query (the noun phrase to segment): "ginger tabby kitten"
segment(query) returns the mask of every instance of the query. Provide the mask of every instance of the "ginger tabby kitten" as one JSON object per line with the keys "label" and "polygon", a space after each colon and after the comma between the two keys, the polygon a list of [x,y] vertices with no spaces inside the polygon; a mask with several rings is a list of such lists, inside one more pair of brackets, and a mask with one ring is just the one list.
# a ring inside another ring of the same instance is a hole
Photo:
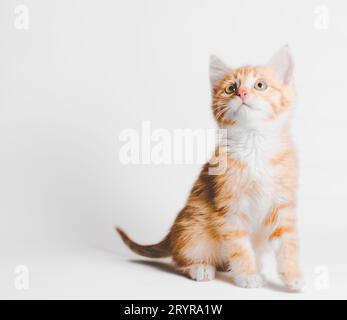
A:
{"label": "ginger tabby kitten", "polygon": [[163,241],[155,245],[144,246],[135,244],[120,228],[116,228],[125,243],[132,250],[141,255],[153,258],[172,257],[178,269],[195,280],[202,281],[213,280],[216,270],[229,271],[235,285],[246,288],[262,287],[261,266],[261,255],[268,247],[273,249],[277,259],[279,276],[288,290],[299,290],[302,285],[298,259],[298,244],[295,213],[296,207],[297,175],[297,164],[296,155],[290,135],[290,124],[294,106],[293,63],[289,48],[285,46],[276,53],[267,65],[256,67],[245,66],[235,69],[229,68],[216,57],[211,57],[210,66],[210,77],[212,89],[212,110],[219,127],[226,132],[226,139],[217,149],[214,158],[204,166],[192,190],[185,207],[178,215],[169,233]]}

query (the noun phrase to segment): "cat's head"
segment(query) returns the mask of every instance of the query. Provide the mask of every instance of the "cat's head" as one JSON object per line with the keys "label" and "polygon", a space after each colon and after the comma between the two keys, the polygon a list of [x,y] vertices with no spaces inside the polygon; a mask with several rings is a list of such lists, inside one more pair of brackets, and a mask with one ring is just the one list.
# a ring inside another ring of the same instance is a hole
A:
{"label": "cat's head", "polygon": [[227,66],[215,56],[211,56],[210,67],[210,78],[212,87],[213,101],[212,106],[214,115],[218,123],[222,127],[239,125],[251,128],[255,128],[274,124],[285,118],[289,115],[293,105],[294,94],[293,83],[293,62],[289,47],[285,46],[276,53],[267,65],[256,67],[246,66],[234,69]]}

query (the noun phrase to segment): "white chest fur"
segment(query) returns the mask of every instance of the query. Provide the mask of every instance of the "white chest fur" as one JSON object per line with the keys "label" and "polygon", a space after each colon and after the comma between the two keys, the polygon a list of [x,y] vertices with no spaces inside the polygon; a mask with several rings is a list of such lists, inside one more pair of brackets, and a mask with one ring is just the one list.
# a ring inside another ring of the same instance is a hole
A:
{"label": "white chest fur", "polygon": [[274,168],[271,164],[271,159],[280,152],[283,147],[280,140],[280,135],[276,132],[262,132],[251,130],[249,131],[238,131],[230,132],[227,140],[228,150],[233,156],[246,165],[244,170],[240,173],[242,176],[239,181],[243,181],[244,185],[239,187],[245,190],[245,192],[241,192],[239,201],[234,205],[238,206],[231,209],[234,211],[247,215],[248,225],[253,231],[258,230],[266,216],[269,212],[279,196],[276,193],[275,185],[276,173]]}

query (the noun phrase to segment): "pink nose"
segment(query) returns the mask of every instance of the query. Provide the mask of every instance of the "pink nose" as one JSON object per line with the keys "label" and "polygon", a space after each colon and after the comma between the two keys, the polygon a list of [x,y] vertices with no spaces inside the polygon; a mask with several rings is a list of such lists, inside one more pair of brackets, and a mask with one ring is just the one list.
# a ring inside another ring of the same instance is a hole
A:
{"label": "pink nose", "polygon": [[247,89],[245,88],[239,88],[237,92],[237,96],[239,96],[243,101],[244,99],[247,95]]}

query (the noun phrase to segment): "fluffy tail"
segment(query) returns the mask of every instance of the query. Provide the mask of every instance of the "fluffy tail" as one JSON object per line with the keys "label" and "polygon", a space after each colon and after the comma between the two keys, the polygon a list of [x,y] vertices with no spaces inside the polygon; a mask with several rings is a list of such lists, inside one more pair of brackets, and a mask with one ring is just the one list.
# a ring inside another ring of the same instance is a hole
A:
{"label": "fluffy tail", "polygon": [[116,230],[118,232],[122,239],[125,244],[134,252],[140,255],[151,258],[160,258],[169,257],[171,256],[170,241],[170,233],[166,236],[164,240],[157,244],[144,246],[145,245],[140,245],[131,240],[124,231],[117,227]]}

